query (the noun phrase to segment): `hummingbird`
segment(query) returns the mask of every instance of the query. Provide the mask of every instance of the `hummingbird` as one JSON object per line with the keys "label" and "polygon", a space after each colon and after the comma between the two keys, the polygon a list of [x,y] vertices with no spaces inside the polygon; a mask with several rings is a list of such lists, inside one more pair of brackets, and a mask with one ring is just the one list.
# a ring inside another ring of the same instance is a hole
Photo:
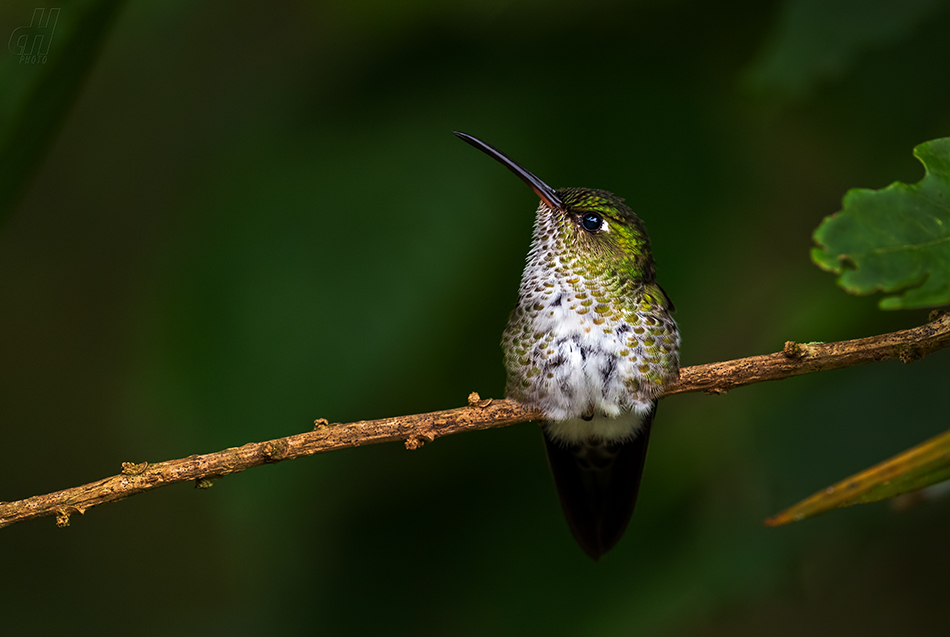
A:
{"label": "hummingbird", "polygon": [[502,341],[507,378],[506,397],[543,414],[542,431],[549,463],[568,526],[579,545],[594,561],[614,546],[625,532],[636,503],[652,424],[663,388],[679,376],[679,331],[670,314],[675,308],[664,290],[656,283],[655,265],[644,223],[620,198],[604,190],[581,188],[553,189],[502,152],[470,135],[455,131],[455,135],[495,159],[521,178],[540,199],[516,306],[510,316]]}

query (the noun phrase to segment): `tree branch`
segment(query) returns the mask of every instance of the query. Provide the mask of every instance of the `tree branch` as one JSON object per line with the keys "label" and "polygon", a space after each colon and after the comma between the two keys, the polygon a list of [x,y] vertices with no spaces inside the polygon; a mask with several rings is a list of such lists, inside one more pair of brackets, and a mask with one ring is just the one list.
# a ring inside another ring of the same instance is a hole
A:
{"label": "tree branch", "polygon": [[[540,419],[542,414],[525,408],[511,400],[482,400],[473,392],[466,407],[423,414],[331,425],[324,419],[317,420],[312,431],[263,442],[251,443],[217,452],[156,463],[123,463],[121,474],[81,486],[13,502],[0,502],[0,527],[35,518],[55,515],[58,526],[68,526],[70,516],[98,505],[123,499],[132,495],[178,482],[195,481],[198,488],[210,487],[214,479],[254,467],[338,449],[402,440],[408,449],[415,449],[442,436],[459,432],[499,427]],[[800,344],[788,341],[782,352],[683,368],[677,381],[665,389],[663,396],[689,392],[724,393],[731,389],[755,383],[889,359],[899,359],[907,363],[950,345],[950,314],[932,312],[929,323],[913,329],[842,342]]]}

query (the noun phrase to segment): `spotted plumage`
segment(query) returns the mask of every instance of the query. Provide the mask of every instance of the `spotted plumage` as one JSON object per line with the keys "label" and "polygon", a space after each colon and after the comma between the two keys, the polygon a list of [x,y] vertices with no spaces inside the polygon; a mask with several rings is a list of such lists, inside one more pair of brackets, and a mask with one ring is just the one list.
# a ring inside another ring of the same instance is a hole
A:
{"label": "spotted plumage", "polygon": [[545,414],[543,429],[550,462],[569,526],[584,550],[596,559],[619,540],[633,511],[657,400],[664,386],[679,375],[679,333],[670,313],[674,307],[657,282],[649,241],[642,221],[617,197],[603,190],[573,188],[554,190],[494,148],[464,134],[455,134],[497,159],[523,179],[541,199],[518,299],[503,337],[508,397]]}

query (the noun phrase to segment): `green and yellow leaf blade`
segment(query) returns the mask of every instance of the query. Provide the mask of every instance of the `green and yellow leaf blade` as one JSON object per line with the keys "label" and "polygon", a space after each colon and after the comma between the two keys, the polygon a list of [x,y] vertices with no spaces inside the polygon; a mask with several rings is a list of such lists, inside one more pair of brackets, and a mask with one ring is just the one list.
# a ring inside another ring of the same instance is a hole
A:
{"label": "green and yellow leaf blade", "polygon": [[767,526],[777,526],[804,519],[835,508],[873,502],[911,492],[950,479],[950,431],[947,431],[877,465],[849,477],[812,495],[791,507],[765,520]]}

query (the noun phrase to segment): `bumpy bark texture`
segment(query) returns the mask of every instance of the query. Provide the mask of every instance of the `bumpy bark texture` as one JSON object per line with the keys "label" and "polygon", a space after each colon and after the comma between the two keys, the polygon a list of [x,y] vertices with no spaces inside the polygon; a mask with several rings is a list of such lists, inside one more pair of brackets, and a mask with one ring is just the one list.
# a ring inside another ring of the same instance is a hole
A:
{"label": "bumpy bark texture", "polygon": [[[541,413],[528,410],[511,400],[482,399],[473,392],[466,407],[422,414],[342,424],[329,424],[323,419],[317,420],[312,431],[263,442],[251,443],[217,452],[156,463],[123,463],[120,474],[81,486],[13,502],[0,502],[0,527],[43,516],[56,516],[57,526],[68,526],[71,514],[82,514],[89,508],[163,486],[193,480],[199,488],[210,486],[214,479],[261,465],[312,455],[330,450],[402,440],[408,449],[415,449],[444,435],[503,426],[540,419]],[[665,389],[663,396],[695,391],[722,394],[733,388],[765,381],[896,358],[908,364],[938,349],[950,347],[950,314],[933,312],[930,322],[920,327],[867,338],[831,343],[786,343],[783,352],[691,367],[681,369],[680,378]]]}

